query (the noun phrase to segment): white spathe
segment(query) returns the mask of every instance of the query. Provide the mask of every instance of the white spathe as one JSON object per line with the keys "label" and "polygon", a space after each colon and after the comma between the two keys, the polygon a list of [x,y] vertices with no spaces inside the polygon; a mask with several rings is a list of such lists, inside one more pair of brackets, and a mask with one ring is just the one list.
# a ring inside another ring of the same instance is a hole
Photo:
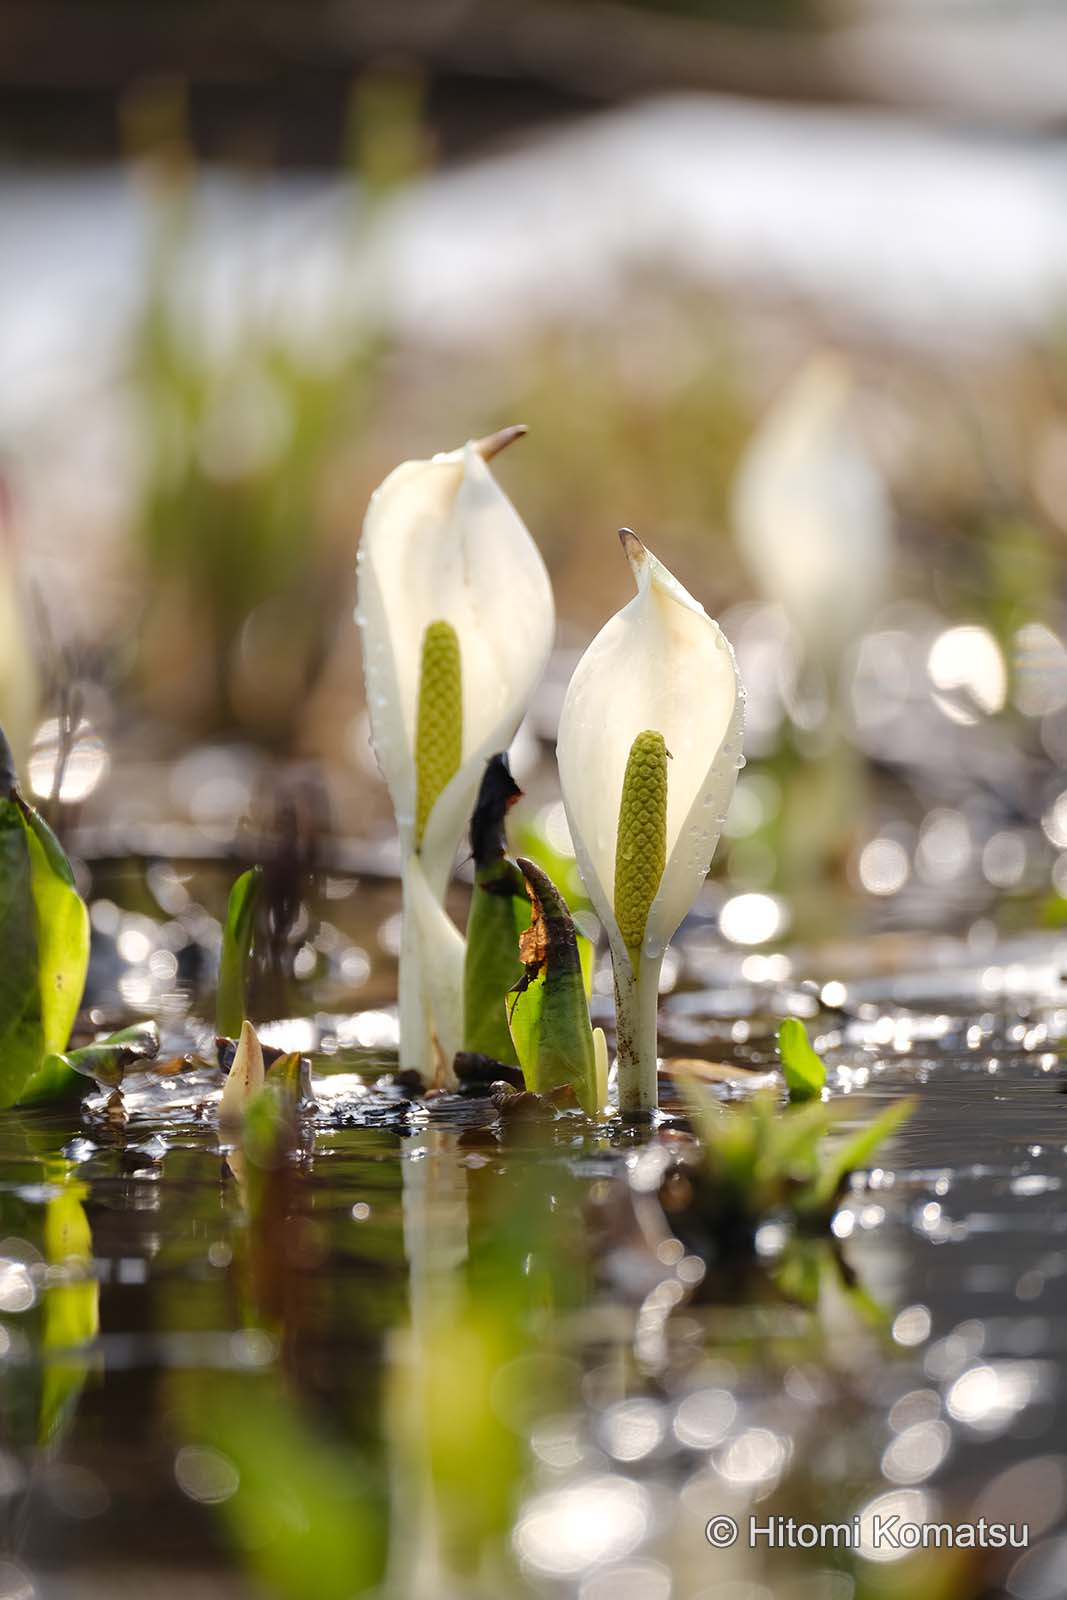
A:
{"label": "white spathe", "polygon": [[846,362],[830,351],[812,358],[780,393],[753,436],[738,471],[733,494],[733,519],[739,550],[762,594],[782,605],[809,656],[830,664],[862,629],[888,588],[892,559],[892,512],[885,480],[854,424],[854,383]]}
{"label": "white spathe", "polygon": [[[434,1068],[433,1038],[447,1062],[462,1040],[462,1014],[448,998],[450,980],[462,958],[462,942],[441,908],[459,843],[466,830],[488,758],[509,746],[547,664],[555,633],[555,611],[548,573],[530,534],[490,471],[486,461],[525,430],[512,429],[428,460],[406,462],[388,476],[370,500],[358,553],[356,618],[362,628],[364,668],[372,743],[392,800],[400,835],[405,926],[402,939],[399,1001],[401,1062],[430,1076]],[[459,643],[462,703],[462,764],[433,804],[420,842],[416,842],[416,734],[423,641],[431,623],[450,623]]]}
{"label": "white spathe", "polygon": [[[665,947],[696,898],[710,865],[741,764],[744,694],[732,648],[714,620],[634,534],[624,531],[621,538],[637,584],[637,596],[605,624],[579,662],[566,694],[560,720],[557,753],[563,797],[580,873],[611,945],[620,1015],[620,1093],[626,1097],[624,1028],[634,1021],[643,1086],[632,1109],[648,1109],[655,1096],[655,1009],[659,970]],[[662,733],[670,758],[667,764],[666,865],[647,918],[639,975],[635,975],[614,911],[614,887],[619,811],[627,762],[635,738],[647,729]],[[623,1016],[631,1002],[640,1012],[639,1020]],[[642,991],[639,1001],[628,993],[638,980]]]}
{"label": "white spathe", "polygon": [[[429,1020],[431,1035],[436,1038],[444,1070],[441,1081],[449,1087],[454,1087],[451,1065],[455,1054],[463,1048],[464,1023],[463,1010],[464,967],[466,942],[441,903],[432,894],[418,852],[409,853],[404,863],[402,881],[403,909],[398,1014],[402,1065],[416,1065],[404,1052],[423,1039]],[[429,1071],[430,1059],[420,1070]]]}
{"label": "white spathe", "polygon": [[717,624],[636,536],[627,533],[623,543],[639,588],[636,597],[605,625],[581,659],[568,688],[561,715],[557,751],[563,797],[579,866],[595,909],[616,952],[626,953],[614,914],[613,897],[619,809],[627,761],[635,738],[646,729],[662,733],[668,750],[666,866],[646,926],[646,950],[654,956],[661,953],[692,904],[709,868],[735,784],[740,759],[744,696],[733,652]]}
{"label": "white spathe", "polygon": [[405,854],[414,848],[416,793],[415,738],[422,642],[429,624],[443,620],[454,627],[460,646],[463,718],[461,767],[435,803],[425,828],[420,851],[428,883],[440,899],[476,798],[486,759],[509,745],[547,663],[556,630],[551,585],[540,554],[518,514],[496,482],[483,456],[491,440],[398,467],[375,492],[367,512],[357,561],[358,589],[357,619],[363,630],[364,668],[372,738],[378,762],[390,792]]}

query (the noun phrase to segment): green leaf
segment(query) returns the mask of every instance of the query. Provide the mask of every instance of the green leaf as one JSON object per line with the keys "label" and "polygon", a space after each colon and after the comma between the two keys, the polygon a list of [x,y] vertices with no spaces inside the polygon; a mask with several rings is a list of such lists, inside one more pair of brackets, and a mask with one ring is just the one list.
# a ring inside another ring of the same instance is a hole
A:
{"label": "green leaf", "polygon": [[249,1160],[262,1169],[270,1169],[281,1165],[296,1139],[298,1112],[309,1096],[305,1059],[296,1051],[277,1058],[268,1071],[264,1085],[247,1104],[242,1123],[242,1147]]}
{"label": "green leaf", "polygon": [[804,1024],[796,1018],[787,1018],[779,1027],[777,1041],[784,1075],[791,1100],[801,1101],[818,1097],[825,1086],[826,1068],[810,1044]]}
{"label": "green leaf", "polygon": [[0,783],[0,949],[5,954],[0,974],[0,1106],[12,1105],[24,1092],[37,1100],[44,1089],[61,1090],[70,1075],[52,1070],[42,1082],[37,1081],[45,1057],[64,1050],[81,1000],[88,965],[89,943],[88,913],[75,888],[72,871],[57,840],[37,813],[21,799],[6,768],[7,793]]}
{"label": "green leaf", "polygon": [[42,1048],[20,1096],[39,1103],[45,1098],[58,1098],[69,1086],[69,1078],[44,1060],[65,1050],[84,992],[90,952],[90,928],[87,908],[78,893],[70,864],[55,835],[33,808],[17,797],[26,837],[36,922]]}
{"label": "green leaf", "polygon": [[574,855],[564,853],[553,846],[538,825],[537,819],[528,817],[513,823],[512,836],[519,853],[535,862],[551,879],[560,891],[572,913],[588,912],[592,909],[579,873]]}
{"label": "green leaf", "polygon": [[505,998],[523,976],[523,965],[518,954],[518,940],[530,923],[530,904],[521,872],[512,862],[502,859],[477,870],[468,923],[464,971],[464,1049],[480,1053],[507,1064],[519,1063],[508,1025]]}
{"label": "green leaf", "polygon": [[498,753],[487,760],[470,826],[470,848],[475,870],[475,884],[469,912],[463,974],[464,1048],[510,1065],[518,1064],[507,1021],[505,997],[522,977],[523,966],[518,953],[518,940],[530,921],[530,901],[521,872],[507,857],[506,818],[522,792],[511,774],[506,753]]}
{"label": "green leaf", "polygon": [[38,960],[44,1052],[60,1052],[66,1048],[82,998],[88,968],[90,937],[88,910],[77,891],[71,866],[52,831],[30,805],[18,801],[27,837],[37,925]]}
{"label": "green leaf", "polygon": [[514,993],[509,1018],[515,1048],[529,1089],[542,1094],[570,1084],[587,1115],[597,1115],[595,1052],[575,930],[567,907],[550,879],[531,860],[518,859],[531,894],[532,920],[519,945],[526,971]]}
{"label": "green leaf", "polygon": [[263,869],[257,865],[242,874],[235,880],[230,893],[223,933],[216,1004],[216,1032],[224,1037],[237,1038],[246,1016],[246,997],[248,966],[253,936],[255,911],[262,885]]}
{"label": "green leaf", "polygon": [[81,1096],[86,1088],[85,1081],[71,1065],[64,1053],[47,1055],[19,1095],[17,1103],[21,1109],[55,1105]]}
{"label": "green leaf", "polygon": [[80,1078],[88,1078],[107,1088],[117,1087],[131,1068],[135,1070],[158,1055],[160,1044],[158,1029],[154,1022],[146,1022],[130,1027],[84,1047],[47,1057],[37,1079],[43,1078],[50,1072],[55,1073],[57,1065]]}
{"label": "green leaf", "polygon": [[21,811],[13,797],[0,799],[0,948],[5,956],[0,966],[0,1107],[13,1105],[44,1055],[38,970],[37,920],[33,894],[30,856]]}
{"label": "green leaf", "polygon": [[894,1102],[887,1107],[870,1123],[859,1130],[837,1151],[833,1159],[822,1168],[814,1192],[816,1204],[831,1205],[848,1177],[854,1171],[865,1167],[878,1147],[901,1127],[911,1117],[917,1102],[913,1096]]}
{"label": "green leaf", "polygon": [[791,1106],[778,1114],[771,1125],[771,1136],[763,1157],[761,1174],[768,1177],[793,1176],[811,1179],[816,1173],[820,1143],[829,1126],[831,1114],[830,1109],[820,1101],[810,1101],[802,1106]]}
{"label": "green leaf", "polygon": [[732,1186],[743,1188],[751,1181],[755,1162],[755,1124],[748,1108],[728,1108],[710,1097],[700,1085],[695,1075],[675,1063],[672,1069],[701,1149],[708,1172],[716,1179],[724,1179]]}

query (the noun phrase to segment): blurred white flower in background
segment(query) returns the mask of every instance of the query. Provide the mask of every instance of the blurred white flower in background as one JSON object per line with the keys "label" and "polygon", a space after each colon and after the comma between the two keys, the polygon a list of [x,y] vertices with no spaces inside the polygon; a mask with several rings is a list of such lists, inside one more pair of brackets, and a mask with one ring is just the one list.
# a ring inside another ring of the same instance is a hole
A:
{"label": "blurred white flower in background", "polygon": [[831,667],[868,622],[887,591],[892,557],[892,515],[886,484],[857,431],[852,413],[853,381],[845,361],[829,351],[812,358],[780,393],[748,445],[734,486],[733,517],[739,551],[762,594],[782,606],[801,641],[806,657]]}

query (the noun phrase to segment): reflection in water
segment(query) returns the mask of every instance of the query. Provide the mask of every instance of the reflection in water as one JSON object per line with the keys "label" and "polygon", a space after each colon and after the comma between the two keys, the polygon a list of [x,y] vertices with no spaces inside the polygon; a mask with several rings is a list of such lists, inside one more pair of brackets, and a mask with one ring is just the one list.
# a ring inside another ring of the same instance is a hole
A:
{"label": "reflection in water", "polygon": [[[124,1085],[124,1121],[98,1095],[84,1111],[12,1114],[0,1124],[0,1475],[11,1563],[46,1593],[58,1568],[122,1595],[218,1581],[220,1593],[245,1594],[241,1571],[278,1596],[657,1596],[691,1600],[711,1594],[864,1600],[899,1571],[913,1592],[962,1600],[981,1591],[1033,1595],[1055,1570],[1067,1500],[1061,1360],[1067,1316],[1067,1244],[1057,1204],[1067,1177],[1067,1101],[1057,1095],[1058,1047],[1067,1032],[1057,947],[1010,950],[975,965],[879,980],[848,973],[807,989],[769,971],[754,984],[733,955],[693,942],[682,950],[680,987],[663,1000],[666,1027],[741,1068],[767,1067],[777,1012],[808,1014],[851,1129],[888,1097],[919,1085],[919,1110],[878,1165],[840,1197],[831,1239],[796,1236],[783,1215],[762,1221],[744,1280],[725,1279],[671,1229],[650,1230],[629,1184],[630,1140],[563,1114],[542,1125],[502,1121],[487,1100],[440,1097],[413,1108],[385,1083],[355,1020],[305,1020],[298,1043],[333,1042],[316,1060],[314,1103],[251,1159],[220,1150],[213,1114],[220,1078],[215,1070]],[[959,1522],[973,1514],[1031,1520],[1035,1549],[1007,1557],[834,1551],[710,1550],[703,1529],[712,1515],[868,1520],[887,1505]],[[715,961],[735,963],[717,991],[687,986]],[[728,1099],[745,1091],[734,1073],[707,1090]]]}
{"label": "reflection in water", "polygon": [[92,1233],[83,1202],[89,1192],[87,1186],[72,1179],[75,1163],[61,1160],[48,1164],[49,1179],[59,1190],[45,1202],[43,1227],[45,1255],[48,1268],[42,1300],[41,1352],[43,1365],[38,1441],[45,1445],[61,1434],[66,1416],[73,1408],[90,1369],[91,1356],[86,1352],[99,1331],[99,1285],[92,1276]]}

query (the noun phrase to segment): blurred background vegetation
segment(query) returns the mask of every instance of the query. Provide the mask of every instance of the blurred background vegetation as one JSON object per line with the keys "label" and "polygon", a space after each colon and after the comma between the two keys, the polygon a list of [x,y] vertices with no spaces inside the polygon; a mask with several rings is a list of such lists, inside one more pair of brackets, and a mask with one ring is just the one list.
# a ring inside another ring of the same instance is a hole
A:
{"label": "blurred background vegetation", "polygon": [[[876,927],[1058,918],[1067,886],[1067,621],[1060,549],[1067,530],[1067,374],[1058,285],[1067,277],[1067,220],[1052,183],[1067,97],[1043,68],[1061,27],[1053,7],[1013,7],[1011,50],[1022,75],[994,96],[986,65],[1005,40],[998,8],[768,0],[764,4],[534,0],[518,6],[93,6],[13,3],[1,56],[0,188],[14,226],[0,275],[0,340],[10,385],[0,405],[6,636],[0,698],[36,791],[87,855],[101,824],[119,852],[124,830],[179,823],[212,848],[272,813],[293,772],[317,786],[316,825],[375,845],[390,829],[367,743],[352,606],[355,549],[366,498],[391,466],[522,419],[531,431],[499,473],[547,557],[558,593],[560,649],[517,756],[538,826],[565,848],[549,760],[555,713],[573,656],[629,591],[612,532],[632,524],[725,625],[750,688],[749,757],[705,909],[741,945],[838,927],[844,914]],[[841,375],[838,402],[817,398],[826,361]]]}

